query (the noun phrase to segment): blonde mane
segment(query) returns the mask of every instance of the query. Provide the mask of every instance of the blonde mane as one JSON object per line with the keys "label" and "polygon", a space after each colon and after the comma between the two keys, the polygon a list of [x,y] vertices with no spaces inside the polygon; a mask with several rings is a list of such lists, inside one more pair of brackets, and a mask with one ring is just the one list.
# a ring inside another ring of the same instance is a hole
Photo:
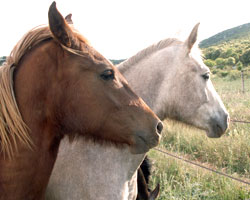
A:
{"label": "blonde mane", "polygon": [[[29,131],[27,126],[23,120],[18,108],[15,98],[13,88],[13,71],[18,65],[23,56],[29,51],[36,45],[43,41],[53,38],[52,34],[47,26],[38,26],[26,33],[13,49],[10,54],[3,66],[0,67],[0,131],[0,143],[1,145],[0,152],[3,152],[4,156],[7,155],[8,158],[12,158],[14,154],[14,151],[17,151],[17,140],[26,145],[30,148],[32,148],[33,144],[31,139],[29,135]],[[80,50],[71,49],[66,47],[62,47],[75,54],[80,54]],[[77,35],[80,40],[88,44],[87,40],[83,37],[74,30],[73,30]]]}
{"label": "blonde mane", "polygon": [[126,67],[132,66],[138,63],[144,58],[148,56],[157,51],[167,47],[173,44],[178,44],[182,42],[176,38],[168,38],[163,40],[162,40],[157,43],[150,46],[140,51],[135,55],[128,59],[118,65],[119,70],[122,72],[123,72],[123,69],[128,68]]}
{"label": "blonde mane", "polygon": [[14,95],[13,90],[13,82],[12,77],[14,68],[6,64],[0,68],[0,105],[1,103],[0,110],[0,134],[1,150],[5,157],[6,153],[9,158],[13,157],[14,149],[17,150],[17,138],[22,142],[20,143],[27,144],[31,148],[32,142],[28,134],[28,129],[22,118],[17,106]]}

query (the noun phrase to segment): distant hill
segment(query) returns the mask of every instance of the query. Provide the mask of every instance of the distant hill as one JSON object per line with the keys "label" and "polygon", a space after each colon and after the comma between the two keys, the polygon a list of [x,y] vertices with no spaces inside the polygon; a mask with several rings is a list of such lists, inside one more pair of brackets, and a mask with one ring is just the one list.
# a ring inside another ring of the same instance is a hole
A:
{"label": "distant hill", "polygon": [[0,56],[0,67],[6,60],[6,56],[2,56],[1,58]]}
{"label": "distant hill", "polygon": [[206,47],[217,45],[226,42],[236,39],[245,39],[249,38],[250,40],[250,23],[248,23],[236,27],[234,28],[229,29],[219,33],[211,37],[200,42],[199,46],[201,47],[199,48],[208,48]]}
{"label": "distant hill", "polygon": [[[111,59],[109,60],[115,65],[117,65],[122,62],[126,60],[124,59],[117,60]],[[6,60],[6,56],[2,56],[2,58],[0,55],[0,67]]]}
{"label": "distant hill", "polygon": [[124,59],[117,60],[111,59],[109,60],[115,65],[117,65],[122,62],[126,60]]}
{"label": "distant hill", "polygon": [[221,74],[221,77],[225,77],[229,73],[233,81],[234,77],[240,77],[239,73],[242,70],[250,70],[250,23],[247,24],[244,24],[231,29],[226,30],[215,35],[205,40],[201,41],[199,45],[202,51],[204,62],[211,70],[213,74],[217,73],[217,72]]}

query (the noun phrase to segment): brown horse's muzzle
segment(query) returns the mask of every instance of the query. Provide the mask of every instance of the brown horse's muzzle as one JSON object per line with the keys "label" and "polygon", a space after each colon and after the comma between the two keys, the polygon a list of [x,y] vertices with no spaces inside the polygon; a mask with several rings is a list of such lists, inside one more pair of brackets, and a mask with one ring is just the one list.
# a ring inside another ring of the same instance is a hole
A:
{"label": "brown horse's muzzle", "polygon": [[134,145],[129,149],[131,149],[131,153],[136,154],[140,154],[148,152],[150,149],[156,147],[159,143],[161,137],[161,133],[163,129],[163,124],[162,122],[158,122],[155,129],[155,133],[153,134],[148,132],[148,133],[144,131],[137,131],[134,137]]}

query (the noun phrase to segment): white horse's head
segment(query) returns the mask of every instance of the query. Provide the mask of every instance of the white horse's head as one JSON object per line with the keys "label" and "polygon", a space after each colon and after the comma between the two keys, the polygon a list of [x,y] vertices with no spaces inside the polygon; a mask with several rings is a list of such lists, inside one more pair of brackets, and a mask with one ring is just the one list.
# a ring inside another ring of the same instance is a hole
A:
{"label": "white horse's head", "polygon": [[[214,88],[210,78],[210,70],[202,61],[199,50],[194,44],[196,43],[199,24],[197,24],[193,29],[191,33],[185,42],[178,41],[162,51],[162,58],[165,54],[165,61],[168,65],[165,73],[170,73],[165,80],[165,91],[168,93],[165,102],[166,109],[169,116],[167,116],[197,127],[206,131],[208,137],[220,137],[225,132],[228,127],[229,121],[229,115],[221,99]],[[163,94],[161,98],[164,98]]]}

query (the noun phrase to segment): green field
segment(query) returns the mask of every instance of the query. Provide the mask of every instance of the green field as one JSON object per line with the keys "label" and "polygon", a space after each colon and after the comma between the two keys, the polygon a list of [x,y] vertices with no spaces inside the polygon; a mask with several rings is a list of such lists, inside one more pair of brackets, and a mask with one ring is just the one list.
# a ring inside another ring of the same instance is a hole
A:
{"label": "green field", "polygon": [[[196,162],[210,168],[226,173],[230,175],[244,180],[250,182],[250,124],[232,123],[229,129],[225,135],[218,139],[211,139],[207,138],[204,132],[166,119],[165,124],[165,131],[159,148],[163,149],[185,158]],[[161,188],[159,200],[179,199],[180,200],[186,199],[231,200],[250,199],[250,186],[230,179],[178,160],[163,154],[153,149],[148,155],[153,161],[153,165],[151,181],[151,188],[154,188],[159,181]],[[230,114],[231,119],[250,121],[250,79],[245,79],[245,87],[246,91],[243,95],[241,91],[241,80],[237,79],[232,81],[216,77],[211,77],[216,89],[223,101]]]}

